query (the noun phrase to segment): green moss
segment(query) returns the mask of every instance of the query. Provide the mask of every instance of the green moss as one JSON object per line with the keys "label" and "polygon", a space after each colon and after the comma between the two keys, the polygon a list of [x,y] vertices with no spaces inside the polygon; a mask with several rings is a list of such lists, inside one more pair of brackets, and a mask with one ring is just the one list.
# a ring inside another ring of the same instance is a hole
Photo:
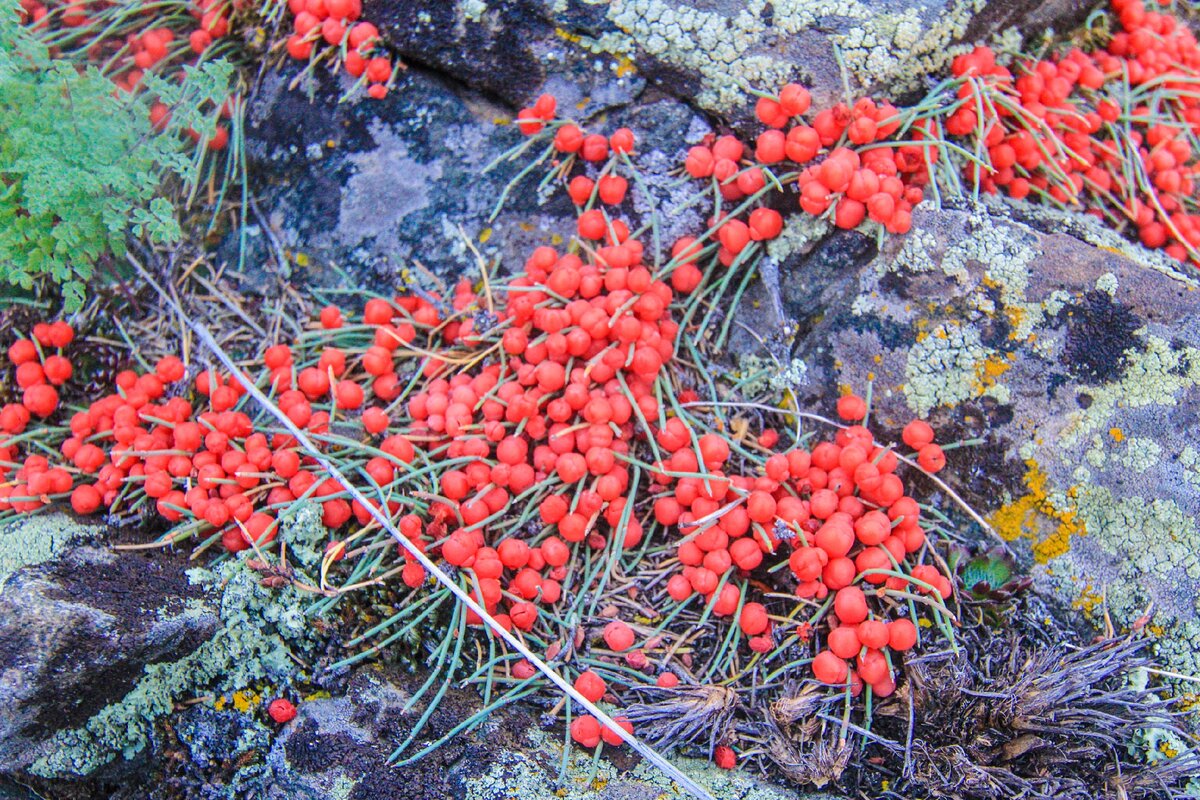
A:
{"label": "green moss", "polygon": [[[210,692],[230,692],[265,681],[286,683],[298,668],[290,653],[309,651],[318,639],[304,613],[312,598],[291,586],[274,590],[261,585],[259,574],[245,566],[246,554],[240,559],[231,559],[214,569],[190,569],[188,579],[211,590],[219,609],[222,626],[212,638],[180,661],[147,665],[141,680],[123,699],[101,710],[80,728],[56,734],[53,751],[35,763],[30,771],[41,776],[86,775],[120,755],[130,758],[145,748],[155,720],[171,711],[177,700]],[[305,564],[315,553],[312,508],[302,508],[281,526],[281,537],[289,543],[289,553]],[[211,605],[195,600],[185,613],[211,614]]]}
{"label": "green moss", "polygon": [[83,523],[64,513],[48,512],[21,517],[0,528],[0,584],[21,567],[39,564],[49,560],[70,544],[94,538],[103,530],[103,526]]}

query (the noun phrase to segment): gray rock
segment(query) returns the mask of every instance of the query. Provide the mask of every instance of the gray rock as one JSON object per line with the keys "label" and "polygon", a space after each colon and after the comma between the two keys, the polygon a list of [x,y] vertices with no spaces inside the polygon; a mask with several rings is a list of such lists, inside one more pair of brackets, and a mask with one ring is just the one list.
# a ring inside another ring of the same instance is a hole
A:
{"label": "gray rock", "polygon": [[[364,286],[395,290],[411,284],[428,289],[480,270],[469,243],[487,260],[498,258],[505,272],[519,267],[534,246],[560,243],[575,227],[575,210],[563,191],[546,200],[536,189],[549,164],[524,179],[494,221],[489,219],[507,185],[535,155],[503,163],[485,175],[484,168],[523,139],[512,125],[499,124],[509,113],[477,94],[416,68],[409,69],[384,101],[361,100],[337,104],[338,88],[328,75],[314,82],[312,102],[302,90],[288,90],[286,77],[271,76],[251,109],[248,151],[254,169],[267,177],[260,192],[262,221],[272,234],[257,237],[260,258],[247,259],[250,264],[284,261],[308,270],[302,280],[319,285],[344,285],[345,281],[329,265],[338,265]],[[613,112],[598,128],[608,132],[626,124],[638,134],[645,181],[652,191],[679,191],[666,176],[677,167],[684,143],[697,141],[709,128],[685,104],[651,93],[634,104]],[[695,224],[699,216],[683,214],[672,220],[673,225]],[[293,256],[280,255],[268,245],[272,237]]]}
{"label": "gray rock", "polygon": [[218,625],[217,611],[198,612],[195,603],[203,592],[189,583],[179,562],[156,553],[151,557],[78,546],[52,561],[18,570],[4,584],[0,596],[0,771],[22,770],[40,756],[48,739],[58,732],[80,726],[106,705],[121,698],[138,682],[146,665],[181,658],[212,636]]}
{"label": "gray rock", "polygon": [[597,56],[619,58],[621,75],[633,71],[676,97],[723,116],[745,119],[755,99],[744,91],[747,86],[768,90],[790,80],[804,81],[822,103],[843,100],[843,75],[835,50],[839,50],[852,91],[889,93],[919,88],[922,78],[944,66],[965,44],[984,41],[1015,26],[1033,35],[1081,22],[1095,4],[1081,0],[996,0],[974,3],[957,0],[839,0],[833,3],[814,0],[707,0],[701,3],[678,0],[455,0],[385,0],[372,8],[372,18],[402,58],[452,77],[516,107],[555,82],[557,76],[591,66],[591,73],[605,75],[612,70],[606,62],[588,63]]}
{"label": "gray rock", "polygon": [[[279,734],[267,760],[268,769],[261,777],[263,796],[272,800],[384,800],[508,800],[512,798],[565,798],[569,800],[651,800],[679,790],[657,769],[622,750],[609,749],[596,766],[590,754],[573,747],[562,792],[558,792],[557,779],[561,756],[561,732],[543,731],[533,709],[511,706],[500,709],[480,729],[454,738],[415,763],[399,767],[389,765],[387,756],[409,734],[412,724],[426,708],[422,702],[406,712],[405,706],[420,680],[377,668],[364,668],[353,675],[346,696],[301,703],[298,716]],[[725,772],[704,761],[673,757],[677,765],[721,800],[816,800],[829,796],[798,793],[760,782],[743,771]],[[409,755],[444,735],[479,709],[479,699],[471,691],[451,688],[430,718],[427,729],[415,740]]]}

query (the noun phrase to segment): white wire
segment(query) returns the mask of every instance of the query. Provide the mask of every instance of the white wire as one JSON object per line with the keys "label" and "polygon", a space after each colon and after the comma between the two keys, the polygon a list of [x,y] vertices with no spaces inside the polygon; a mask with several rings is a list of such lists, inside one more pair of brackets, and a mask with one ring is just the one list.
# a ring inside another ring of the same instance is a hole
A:
{"label": "white wire", "polygon": [[523,656],[544,675],[642,756],[668,775],[697,800],[717,800],[712,795],[654,750],[621,727],[607,714],[581,694],[564,678],[535,654],[519,639],[507,630],[478,603],[393,525],[389,518],[333,465],[298,426],[259,389],[228,355],[203,324],[189,317],[172,294],[167,294],[153,277],[131,256],[126,257],[156,292],[170,303],[174,310],[213,354],[247,389],[249,394],[266,410],[279,421],[328,474],[344,487],[397,542],[429,572],[471,610],[475,612],[489,628]]}

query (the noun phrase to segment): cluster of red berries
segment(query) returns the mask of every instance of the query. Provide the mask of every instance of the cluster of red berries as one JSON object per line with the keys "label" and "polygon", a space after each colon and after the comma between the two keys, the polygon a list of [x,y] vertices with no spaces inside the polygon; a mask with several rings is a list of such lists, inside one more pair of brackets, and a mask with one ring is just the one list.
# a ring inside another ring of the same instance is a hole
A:
{"label": "cluster of red berries", "polygon": [[[918,506],[895,471],[899,462],[894,451],[877,445],[870,431],[858,423],[841,429],[833,442],[822,442],[810,450],[800,447],[767,458],[761,476],[726,474],[730,451],[725,438],[704,433],[693,450],[690,432],[675,418],[656,434],[659,446],[670,453],[655,481],[668,488],[653,502],[656,521],[685,535],[676,548],[681,571],[670,578],[666,590],[676,602],[701,594],[716,617],[736,615],[751,650],[765,654],[775,649],[772,620],[763,604],[745,599],[729,577],[734,574],[748,575],[769,559],[788,566],[796,579],[795,593],[799,598],[824,600],[831,591],[836,593],[832,623],[840,624],[828,636],[841,642],[836,652],[846,652],[854,631],[858,631],[863,651],[858,671],[848,673],[855,682],[860,673],[879,696],[887,696],[894,688],[890,668],[885,673],[866,665],[877,664],[889,642],[880,632],[894,634],[889,646],[900,653],[916,644],[916,630],[911,620],[901,617],[886,623],[882,618],[902,607],[888,592],[932,593],[939,602],[951,597],[951,582],[934,567],[920,563],[927,544]],[[904,441],[919,451],[921,466],[937,472],[945,463],[928,424],[917,420],[905,428]],[[850,423],[865,418],[866,403],[850,394],[839,401],[839,414]],[[817,678],[828,683],[844,683],[848,672],[830,673],[826,657],[813,665]],[[878,608],[869,610],[864,582]],[[858,598],[853,613],[847,598]]]}
{"label": "cluster of red berries", "polygon": [[1200,99],[1191,88],[1200,76],[1200,48],[1193,33],[1172,14],[1147,11],[1143,0],[1114,0],[1120,27],[1103,48],[1088,52],[1076,47],[1060,55],[1001,66],[991,48],[981,47],[952,61],[952,82],[912,108],[897,108],[888,102],[862,98],[813,112],[807,89],[794,83],[758,100],[755,115],[765,127],[751,150],[734,136],[709,136],[688,151],[684,166],[690,176],[715,183],[724,201],[730,205],[758,199],[736,220],[722,212],[709,221],[710,235],[720,241],[719,260],[728,267],[751,242],[774,238],[783,224],[772,206],[772,187],[796,185],[801,210],[847,230],[871,222],[899,235],[911,229],[911,209],[924,198],[925,189],[932,179],[947,180],[930,173],[945,157],[941,139],[979,137],[960,150],[980,153],[960,166],[967,183],[989,193],[1001,191],[1016,199],[1030,198],[1080,208],[1121,229],[1132,226],[1139,241],[1151,248],[1164,248],[1173,258],[1200,263],[1200,219],[1191,200],[1200,166],[1191,139],[1200,132]]}
{"label": "cluster of red berries", "polygon": [[1147,11],[1143,0],[1113,0],[1119,27],[1104,48],[1089,53],[1075,47],[1061,57],[1015,63],[1013,70],[997,65],[992,50],[982,47],[953,61],[952,74],[964,80],[957,92],[963,103],[946,119],[946,131],[959,137],[981,131],[992,170],[966,169],[967,177],[989,193],[1001,190],[1015,198],[1039,195],[1064,205],[1081,205],[1089,212],[1114,224],[1134,226],[1138,239],[1149,248],[1163,248],[1175,259],[1200,263],[1200,215],[1193,213],[1195,178],[1200,168],[1191,139],[1200,133],[1200,99],[1191,89],[1200,75],[1200,47],[1190,29],[1172,14]]}
{"label": "cluster of red berries", "polygon": [[61,353],[74,340],[74,330],[69,324],[59,321],[37,323],[32,330],[32,338],[19,338],[8,349],[8,359],[15,368],[14,378],[17,387],[23,391],[21,405],[11,404],[0,410],[0,430],[10,434],[19,434],[25,429],[30,413],[44,419],[56,410],[59,400],[56,388],[71,378],[73,371],[73,363]]}
{"label": "cluster of red berries", "polygon": [[382,42],[376,25],[361,20],[362,0],[288,0],[288,7],[293,16],[293,33],[286,42],[287,53],[295,60],[306,61],[312,59],[318,46],[327,45],[332,53],[340,53],[342,66],[348,75],[368,85],[367,95],[375,99],[384,99],[394,71],[391,59],[379,52]]}
{"label": "cluster of red berries", "polygon": [[[922,185],[929,181],[925,148],[909,144],[897,149],[870,146],[888,140],[901,126],[900,112],[889,103],[862,98],[849,107],[843,102],[813,114],[810,125],[802,119],[812,109],[809,91],[797,84],[787,84],[774,97],[762,96],[756,104],[756,117],[768,128],[757,137],[752,156],[735,136],[710,137],[688,151],[684,166],[691,177],[715,181],[725,202],[738,203],[747,197],[761,196],[769,185],[763,168],[787,170],[785,180],[797,184],[800,209],[814,216],[830,215],[836,227],[854,229],[868,218],[894,233],[906,233],[911,225],[911,207],[923,199]],[[777,212],[761,207],[748,211],[746,222],[713,220],[712,225],[720,224],[721,262],[728,265],[749,240],[775,238],[783,226]],[[764,232],[761,220],[769,219]],[[921,140],[920,130],[913,138]]]}
{"label": "cluster of red berries", "polygon": [[74,366],[62,352],[74,339],[74,330],[67,322],[39,322],[33,327],[32,338],[18,338],[8,349],[8,359],[14,368],[14,383],[21,392],[21,403],[8,403],[0,408],[0,512],[13,509],[19,512],[34,511],[43,505],[41,497],[45,495],[62,494],[70,490],[73,480],[70,473],[60,467],[51,467],[47,458],[39,454],[31,454],[18,464],[18,447],[12,440],[25,432],[34,417],[44,419],[53,415],[59,405],[58,388],[71,378]]}
{"label": "cluster of red berries", "polygon": [[[629,154],[634,151],[635,135],[627,128],[620,128],[608,136],[597,133],[589,134],[573,122],[556,119],[557,101],[553,95],[541,94],[532,106],[520,109],[517,116],[517,123],[522,135],[533,136],[541,133],[549,124],[553,126],[553,145],[556,151],[564,156],[576,156],[586,162],[596,163],[605,161],[613,154]],[[569,189],[569,193],[577,205],[585,205],[592,194],[590,184],[585,194],[580,184]],[[603,201],[612,204],[620,203],[620,199]]]}
{"label": "cluster of red berries", "polygon": [[[830,442],[773,455],[760,468],[725,434],[696,430],[661,404],[669,392],[685,403],[698,400],[694,391],[676,389],[668,372],[681,331],[671,308],[703,281],[694,261],[700,241],[676,242],[673,267],[654,272],[644,246],[612,212],[627,198],[628,184],[617,172],[636,142],[631,131],[587,135],[553,119],[554,104],[542,97],[534,107],[541,125],[552,125],[559,152],[605,163],[595,176],[563,176],[567,191],[579,206],[579,248],[537,247],[517,275],[482,296],[466,279],[447,297],[407,295],[367,300],[360,315],[328,305],[299,343],[267,346],[253,379],[291,420],[332,456],[353,459],[404,537],[459,570],[464,584],[501,625],[519,634],[553,626],[548,615],[588,551],[639,546],[646,524],[679,531],[678,571],[664,592],[679,603],[699,594],[717,618],[734,618],[756,653],[773,650],[775,625],[792,623],[737,587],[762,567],[790,565],[800,599],[861,594],[862,619],[855,619],[848,600],[834,600],[827,626],[854,632],[858,664],[839,681],[849,690],[868,682],[878,694],[891,692],[891,668],[880,674],[877,662],[914,645],[917,629],[897,612],[899,595],[950,597],[949,581],[925,561],[927,548],[917,506],[894,471],[899,459],[856,424]],[[256,415],[238,378],[210,369],[191,374],[180,360],[168,355],[151,371],[118,373],[115,391],[69,417],[69,436],[51,442],[63,455],[59,466],[37,455],[25,460],[18,501],[0,505],[0,511],[28,512],[67,496],[76,512],[151,510],[172,525],[171,542],[195,535],[233,552],[272,545],[280,513],[302,499],[320,504],[330,562],[367,552],[354,543],[372,530],[370,512],[266,415]],[[616,618],[603,629],[604,644],[626,667],[649,676],[655,673],[631,626]],[[935,469],[945,463],[928,427],[915,423],[904,434],[923,465]],[[620,740],[585,714],[570,723],[574,740],[588,747]],[[576,676],[575,687],[590,700],[616,699],[601,674],[587,669]],[[401,552],[402,580],[414,589],[425,581],[424,569]],[[863,420],[867,404],[851,395],[837,405],[847,421]],[[759,215],[750,226],[759,235],[779,232]],[[512,669],[517,678],[534,678],[533,665],[519,661]],[[812,669],[821,680],[832,678],[822,654]],[[757,444],[771,450],[780,436],[766,429]],[[674,686],[679,678],[669,670],[655,677],[659,686]],[[836,652],[849,652],[849,636],[841,633]]]}

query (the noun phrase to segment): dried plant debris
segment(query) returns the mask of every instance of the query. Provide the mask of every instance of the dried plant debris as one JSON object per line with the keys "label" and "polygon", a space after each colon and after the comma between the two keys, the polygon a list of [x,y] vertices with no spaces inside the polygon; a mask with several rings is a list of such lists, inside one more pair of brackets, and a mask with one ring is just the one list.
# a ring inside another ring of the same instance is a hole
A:
{"label": "dried plant debris", "polygon": [[657,747],[669,747],[703,743],[709,752],[718,744],[726,743],[731,734],[735,713],[741,705],[737,692],[730,688],[714,685],[681,685],[675,688],[639,687],[652,697],[652,701],[630,705],[625,713],[644,739]]}
{"label": "dried plant debris", "polygon": [[[921,796],[989,800],[996,798],[1167,798],[1191,796],[1182,784],[1200,773],[1200,762],[1193,748],[1169,758],[1150,758],[1144,747],[1147,731],[1162,731],[1182,742],[1190,740],[1173,705],[1147,690],[1137,674],[1151,664],[1145,653],[1149,640],[1142,638],[1105,639],[1084,647],[1039,644],[1021,632],[979,627],[962,632],[963,652],[940,659],[910,663],[908,670],[911,691],[900,691],[877,712],[904,726],[911,719],[911,738],[899,754],[905,760],[886,796],[905,797]],[[898,755],[893,745],[887,762]]]}

